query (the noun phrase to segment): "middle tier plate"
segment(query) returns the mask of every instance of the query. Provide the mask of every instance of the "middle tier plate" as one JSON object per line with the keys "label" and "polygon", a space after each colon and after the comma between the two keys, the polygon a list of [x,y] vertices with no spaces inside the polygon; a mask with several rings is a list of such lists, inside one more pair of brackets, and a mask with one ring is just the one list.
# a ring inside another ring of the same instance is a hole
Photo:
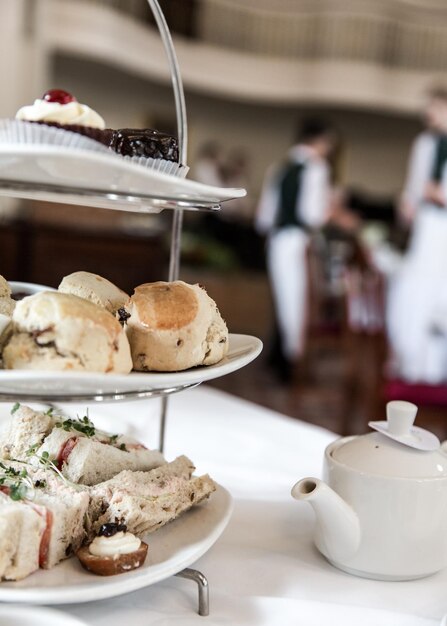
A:
{"label": "middle tier plate", "polygon": [[0,370],[0,399],[8,400],[13,398],[25,400],[64,401],[91,399],[96,401],[125,399],[170,393],[229,374],[247,365],[259,355],[262,349],[262,342],[256,337],[238,334],[229,334],[229,349],[227,355],[216,365],[197,367],[183,371],[170,373],[152,372],[132,372],[127,375],[108,374],[89,372],[60,372],[25,370]]}

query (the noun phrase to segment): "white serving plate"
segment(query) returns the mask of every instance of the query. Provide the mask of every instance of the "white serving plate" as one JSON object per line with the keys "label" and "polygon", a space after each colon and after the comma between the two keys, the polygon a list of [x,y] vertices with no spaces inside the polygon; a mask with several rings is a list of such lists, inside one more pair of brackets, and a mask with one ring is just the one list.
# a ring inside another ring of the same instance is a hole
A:
{"label": "white serving plate", "polygon": [[190,566],[211,548],[226,527],[231,516],[233,505],[231,496],[227,490],[220,486],[208,501],[196,506],[179,518],[147,536],[146,540],[149,545],[148,555],[144,564],[139,569],[116,576],[102,577],[91,574],[82,568],[77,558],[70,558],[50,570],[40,570],[22,581],[0,583],[0,602],[30,603],[37,604],[63,604],[88,602],[117,596],[149,586],[165,579]]}
{"label": "white serving plate", "polygon": [[[0,143],[0,194],[4,195],[40,199],[58,200],[64,202],[124,210],[143,211],[147,212],[149,204],[144,202],[144,196],[180,201],[206,203],[217,205],[226,200],[247,195],[243,189],[213,187],[188,179],[167,174],[129,162],[114,154],[107,154],[59,146],[32,144]],[[25,184],[30,186],[17,192],[7,187],[2,188],[2,180]],[[63,201],[59,194],[61,188],[65,188]],[[121,194],[121,198],[114,198],[112,194]],[[47,190],[41,190],[38,186],[46,186]],[[77,191],[82,194],[82,199],[77,195]]]}
{"label": "white serving plate", "polygon": [[262,342],[256,337],[238,334],[229,334],[229,352],[217,365],[195,367],[184,371],[169,373],[149,372],[145,373],[135,372],[128,374],[107,374],[88,372],[62,372],[19,370],[0,370],[0,394],[15,395],[22,398],[44,399],[50,396],[55,400],[63,401],[65,396],[99,396],[104,394],[115,395],[179,388],[189,385],[194,385],[226,375],[243,367],[255,359],[262,350]]}

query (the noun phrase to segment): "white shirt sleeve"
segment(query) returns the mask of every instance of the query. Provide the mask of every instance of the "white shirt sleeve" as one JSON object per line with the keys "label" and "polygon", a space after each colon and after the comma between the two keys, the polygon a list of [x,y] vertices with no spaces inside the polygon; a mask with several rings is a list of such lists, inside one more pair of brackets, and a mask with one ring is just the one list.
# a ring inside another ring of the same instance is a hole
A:
{"label": "white shirt sleeve", "polygon": [[279,199],[279,193],[277,177],[278,177],[278,171],[276,166],[272,166],[267,171],[261,193],[255,218],[255,229],[261,234],[266,234],[273,228],[277,211]]}
{"label": "white shirt sleeve", "polygon": [[403,195],[405,201],[411,205],[414,211],[423,199],[425,187],[430,178],[432,168],[435,156],[436,143],[434,137],[427,133],[422,133],[414,142],[411,151],[408,166],[406,181],[404,186]]}
{"label": "white shirt sleeve", "polygon": [[320,160],[309,160],[303,171],[301,189],[297,199],[297,209],[301,218],[306,224],[312,228],[316,228],[322,225],[325,221],[327,217],[329,209],[330,192],[329,169],[325,162]]}

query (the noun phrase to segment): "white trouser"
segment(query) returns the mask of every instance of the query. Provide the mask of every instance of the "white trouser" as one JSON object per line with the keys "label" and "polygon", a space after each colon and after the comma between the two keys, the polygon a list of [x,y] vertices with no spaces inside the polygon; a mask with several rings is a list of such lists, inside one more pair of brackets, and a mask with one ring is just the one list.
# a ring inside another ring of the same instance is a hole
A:
{"label": "white trouser", "polygon": [[276,315],[282,342],[282,347],[286,357],[293,360],[301,355],[304,347],[305,329],[307,310],[307,254],[308,236],[301,228],[289,227],[280,230],[270,236],[267,251],[267,263],[270,279]]}
{"label": "white trouser", "polygon": [[413,236],[409,250],[400,270],[392,281],[389,295],[388,320],[389,339],[393,350],[397,372],[401,377],[411,382],[422,382],[436,384],[447,380],[447,337],[445,325],[441,332],[439,321],[447,320],[447,211],[432,207],[424,207],[420,212],[415,222]]}

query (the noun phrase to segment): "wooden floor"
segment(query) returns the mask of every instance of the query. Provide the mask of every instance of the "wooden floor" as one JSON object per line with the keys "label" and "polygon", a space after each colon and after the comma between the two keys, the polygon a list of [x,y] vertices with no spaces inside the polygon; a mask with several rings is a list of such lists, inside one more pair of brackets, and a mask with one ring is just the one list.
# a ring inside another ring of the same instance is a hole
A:
{"label": "wooden floor", "polygon": [[[341,339],[318,341],[316,346],[311,346],[309,361],[297,373],[293,383],[286,385],[279,382],[267,363],[267,349],[256,360],[244,369],[210,383],[215,387],[292,417],[323,427],[340,434],[359,434],[368,432],[368,421],[385,419],[385,403],[381,396],[384,349],[383,339],[379,336],[358,335],[348,350]],[[420,407],[417,419],[418,424],[436,433],[443,441],[447,436],[447,412],[445,408]]]}
{"label": "wooden floor", "polygon": [[313,349],[307,362],[297,369],[293,382],[289,384],[281,383],[267,363],[267,352],[266,348],[257,360],[242,370],[230,375],[216,380],[211,383],[215,387],[292,417],[315,424],[336,432],[347,434],[367,432],[367,421],[383,417],[370,412],[375,410],[376,400],[375,395],[378,387],[377,354],[381,348],[379,337],[359,337],[357,348],[359,357],[354,366],[349,355],[344,352],[342,341],[319,342],[318,348]]}

